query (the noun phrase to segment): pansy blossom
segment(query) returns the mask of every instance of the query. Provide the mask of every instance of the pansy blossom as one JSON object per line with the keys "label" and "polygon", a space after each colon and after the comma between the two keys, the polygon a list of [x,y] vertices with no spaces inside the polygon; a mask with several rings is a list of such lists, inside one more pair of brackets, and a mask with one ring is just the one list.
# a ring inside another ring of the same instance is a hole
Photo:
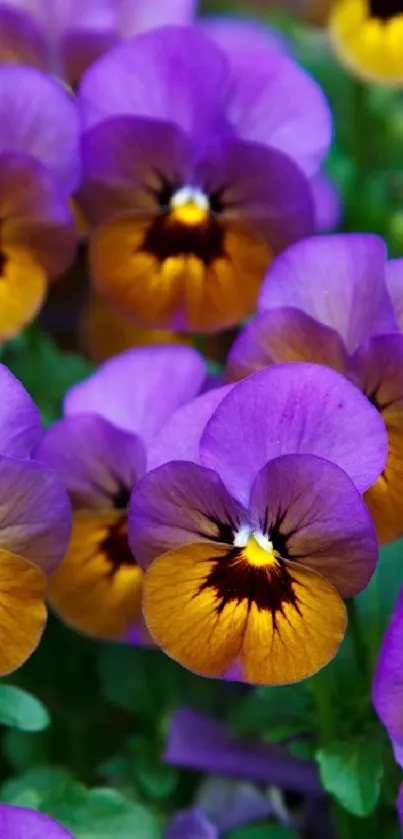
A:
{"label": "pansy blossom", "polygon": [[269,364],[305,360],[326,365],[345,374],[364,392],[383,417],[388,432],[389,452],[386,468],[375,484],[364,496],[374,518],[381,543],[392,541],[403,534],[401,498],[403,475],[403,340],[386,282],[395,289],[395,295],[399,300],[398,287],[403,281],[402,261],[397,260],[387,263],[385,246],[379,238],[370,235],[350,234],[311,239],[296,245],[278,259],[269,273],[262,288],[260,300],[261,313],[248,325],[235,343],[228,359],[227,372],[230,379],[237,379]]}
{"label": "pansy blossom", "polygon": [[330,32],[336,51],[345,65],[356,75],[365,80],[399,87],[403,86],[403,0],[335,0],[330,13]]}
{"label": "pansy blossom", "polygon": [[204,361],[192,348],[167,346],[133,350],[109,361],[88,380],[76,386],[67,397],[66,404],[69,415],[52,426],[46,433],[36,453],[37,457],[52,466],[68,491],[74,511],[72,536],[66,556],[50,581],[50,601],[62,618],[75,628],[92,636],[141,642],[148,639],[141,616],[142,581],[143,573],[130,550],[127,537],[127,512],[132,489],[145,472],[147,464],[147,443],[174,410],[199,392],[205,377]]}
{"label": "pansy blossom", "polygon": [[44,813],[33,810],[23,807],[5,804],[0,804],[0,835],[6,839],[38,839],[43,836],[47,839],[74,839],[71,833]]}
{"label": "pansy blossom", "polygon": [[[233,53],[197,28],[170,27],[141,35],[113,50],[87,72],[80,87],[78,100],[84,126],[83,149],[84,180],[79,200],[94,230],[90,244],[90,265],[96,287],[121,312],[142,326],[209,332],[231,326],[253,312],[263,273],[276,253],[314,229],[314,208],[308,178],[315,173],[331,141],[328,108],[317,85],[286,55],[268,45],[261,75],[236,64]],[[171,76],[173,66],[176,72],[174,89]],[[142,78],[150,80],[146,91]]]}
{"label": "pansy blossom", "polygon": [[0,390],[1,398],[0,423],[0,675],[5,675],[20,666],[36,648],[46,624],[45,600],[47,589],[47,580],[63,557],[70,536],[71,513],[67,495],[51,469],[31,459],[32,451],[41,438],[42,430],[39,415],[32,401],[22,386],[5,367],[0,366]]}
{"label": "pansy blossom", "polygon": [[[208,677],[229,677],[256,684],[276,684],[297,681],[317,671],[334,656],[346,630],[346,613],[342,598],[358,593],[368,583],[377,559],[377,544],[371,518],[355,485],[363,489],[378,474],[385,460],[386,438],[381,418],[355,387],[335,373],[309,364],[270,368],[238,384],[221,401],[202,432],[198,463],[184,460],[168,462],[145,475],[132,492],[129,521],[129,539],[134,554],[145,571],[143,613],[152,637],[168,654],[193,671]],[[366,440],[360,440],[360,424],[365,425]]]}

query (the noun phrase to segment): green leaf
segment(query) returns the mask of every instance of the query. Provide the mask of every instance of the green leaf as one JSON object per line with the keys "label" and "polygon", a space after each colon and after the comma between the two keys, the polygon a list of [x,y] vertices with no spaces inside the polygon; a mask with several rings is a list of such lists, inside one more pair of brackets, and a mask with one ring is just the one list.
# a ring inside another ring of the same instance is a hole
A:
{"label": "green leaf", "polygon": [[254,826],[235,830],[230,833],[228,839],[297,839],[297,834],[287,828],[280,825],[269,825],[264,825]]}
{"label": "green leaf", "polygon": [[327,791],[334,796],[345,809],[352,814],[359,817],[364,817],[370,814],[375,808],[378,802],[383,771],[383,753],[381,741],[369,735],[345,742],[339,741],[319,750],[317,754],[317,760],[319,764],[322,783]]}
{"label": "green leaf", "polygon": [[28,693],[21,689],[7,684],[0,684],[0,724],[12,728],[27,732],[36,732],[41,731],[48,727],[50,722],[49,713],[43,704],[37,699]]}
{"label": "green leaf", "polygon": [[229,711],[228,721],[232,728],[241,735],[260,734],[264,733],[267,739],[271,740],[271,731],[273,731],[273,739],[278,740],[277,732],[279,727],[287,726],[287,736],[296,731],[300,731],[305,728],[306,715],[311,705],[311,697],[303,684],[302,684],[283,687],[268,688],[259,687],[252,691],[233,706]]}
{"label": "green leaf", "polygon": [[17,805],[27,797],[27,795],[35,799],[36,804],[29,805],[36,809],[40,809],[43,801],[50,792],[55,793],[64,792],[65,789],[73,785],[79,786],[68,771],[46,765],[37,767],[7,781],[3,784],[0,790],[0,797],[2,802]]}

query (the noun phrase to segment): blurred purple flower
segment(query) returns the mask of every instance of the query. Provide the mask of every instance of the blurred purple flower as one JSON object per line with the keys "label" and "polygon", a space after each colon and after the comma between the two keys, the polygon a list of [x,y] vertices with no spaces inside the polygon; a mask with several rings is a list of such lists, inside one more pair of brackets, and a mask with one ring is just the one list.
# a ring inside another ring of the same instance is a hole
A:
{"label": "blurred purple flower", "polygon": [[147,465],[147,445],[171,414],[200,391],[206,376],[205,362],[196,351],[187,347],[169,345],[134,349],[115,357],[104,364],[87,380],[74,387],[66,397],[66,416],[47,431],[35,455],[52,466],[69,493],[74,508],[74,525],[69,549],[63,563],[51,579],[49,599],[61,616],[74,627],[93,636],[127,640],[133,643],[150,642],[141,618],[142,571],[131,554],[127,539],[127,509],[132,488],[145,472]]}
{"label": "blurred purple flower", "polygon": [[218,839],[218,830],[204,815],[197,807],[193,809],[177,814],[172,821],[164,833],[164,839]]}
{"label": "blurred purple flower", "polygon": [[[145,571],[143,613],[152,637],[169,655],[200,675],[244,680],[251,683],[276,684],[301,680],[326,664],[337,650],[346,628],[343,598],[357,593],[369,582],[378,554],[372,521],[353,482],[362,490],[372,483],[385,465],[386,437],[383,421],[359,390],[333,371],[313,365],[272,366],[233,387],[224,397],[217,390],[203,396],[187,407],[192,430],[189,440],[180,438],[181,456],[185,457],[188,442],[195,461],[170,461],[148,473],[133,489],[129,515],[129,540],[136,559]],[[198,410],[192,420],[193,404],[206,402],[215,412]],[[168,441],[175,444],[175,417],[171,418]],[[183,435],[183,411],[176,431]],[[319,618],[316,602],[322,602]]]}
{"label": "blurred purple flower", "polygon": [[263,274],[275,254],[314,229],[314,207],[308,179],[315,174],[329,146],[331,131],[330,111],[317,84],[266,35],[254,33],[254,28],[221,23],[210,27],[164,28],[149,32],[119,46],[94,65],[84,77],[78,99],[85,130],[83,142],[84,179],[79,201],[91,224],[98,227],[91,240],[91,268],[96,286],[123,314],[144,326],[211,332],[231,326],[253,312]]}
{"label": "blurred purple flower", "polygon": [[78,83],[83,73],[92,63],[121,39],[126,38],[155,26],[190,23],[194,17],[197,0],[153,0],[147,3],[141,0],[55,0],[8,0],[0,5],[0,62],[29,64],[66,79],[72,87]]}
{"label": "blurred purple flower", "polygon": [[[345,374],[364,392],[382,415],[388,432],[389,454],[386,470],[365,497],[375,521],[381,543],[391,542],[403,534],[403,520],[401,514],[401,498],[403,487],[403,336],[399,332],[398,317],[403,296],[400,290],[403,283],[403,260],[387,261],[386,247],[379,237],[363,234],[342,234],[306,240],[295,245],[277,259],[263,284],[260,297],[260,313],[247,326],[235,342],[228,358],[227,375],[230,380],[238,379],[266,366],[283,362],[310,361],[329,366]],[[395,306],[394,310],[388,286]]]}
{"label": "blurred purple flower", "polygon": [[72,834],[45,814],[22,807],[5,804],[0,804],[0,836],[4,839],[42,839],[42,837],[48,839],[74,839]]}

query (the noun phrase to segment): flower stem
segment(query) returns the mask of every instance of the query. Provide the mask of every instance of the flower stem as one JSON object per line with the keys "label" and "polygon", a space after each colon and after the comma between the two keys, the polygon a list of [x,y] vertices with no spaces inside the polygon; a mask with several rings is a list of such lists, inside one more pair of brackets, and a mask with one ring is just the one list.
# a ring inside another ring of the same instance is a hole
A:
{"label": "flower stem", "polygon": [[368,101],[368,86],[351,76],[351,145],[352,155],[355,165],[355,177],[356,185],[362,185],[369,175],[371,170],[369,139],[371,134],[371,118]]}
{"label": "flower stem", "polygon": [[362,631],[360,617],[356,601],[352,598],[346,602],[349,621],[349,634],[351,639],[357,671],[360,675],[363,682],[365,691],[369,688],[371,676],[366,643]]}

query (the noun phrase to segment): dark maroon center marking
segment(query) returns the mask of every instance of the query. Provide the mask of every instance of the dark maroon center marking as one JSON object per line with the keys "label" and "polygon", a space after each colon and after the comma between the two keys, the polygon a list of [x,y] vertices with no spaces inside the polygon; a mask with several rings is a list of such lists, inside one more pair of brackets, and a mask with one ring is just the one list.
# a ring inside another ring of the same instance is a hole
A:
{"label": "dark maroon center marking", "polygon": [[108,534],[100,545],[100,549],[105,555],[111,567],[111,575],[113,575],[122,567],[135,567],[137,563],[129,548],[127,533],[127,518],[125,514],[120,519],[110,526]]}
{"label": "dark maroon center marking", "polygon": [[293,579],[284,562],[280,561],[266,566],[255,566],[248,563],[242,548],[232,548],[226,556],[217,560],[205,581],[199,588],[199,594],[209,589],[214,589],[217,602],[216,611],[220,615],[228,603],[235,602],[239,604],[244,600],[248,601],[249,607],[254,603],[260,611],[271,612],[274,628],[276,628],[276,618],[279,613],[284,614],[284,606],[289,603],[299,612],[298,599],[295,588],[298,584]]}
{"label": "dark maroon center marking", "polygon": [[208,216],[205,222],[195,225],[187,225],[172,218],[168,212],[156,218],[145,235],[142,246],[142,250],[153,255],[161,262],[171,257],[192,255],[199,259],[207,268],[216,260],[225,256],[224,247],[224,229],[220,222],[212,216]]}
{"label": "dark maroon center marking", "polygon": [[371,17],[386,21],[400,14],[403,14],[403,0],[369,0],[369,12]]}
{"label": "dark maroon center marking", "polygon": [[112,499],[114,508],[116,509],[125,510],[127,509],[130,501],[130,497],[131,493],[129,489],[121,483],[118,490],[114,494]]}
{"label": "dark maroon center marking", "polygon": [[8,261],[8,256],[3,252],[5,251],[0,250],[0,277],[4,275],[6,270]]}

